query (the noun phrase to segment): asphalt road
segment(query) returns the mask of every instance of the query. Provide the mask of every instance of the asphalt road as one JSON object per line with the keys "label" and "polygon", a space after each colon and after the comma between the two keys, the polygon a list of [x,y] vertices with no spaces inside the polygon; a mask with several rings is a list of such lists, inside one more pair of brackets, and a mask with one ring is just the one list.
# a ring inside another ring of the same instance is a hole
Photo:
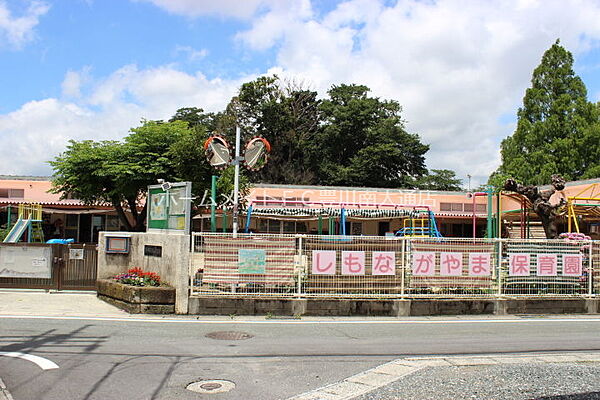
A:
{"label": "asphalt road", "polygon": [[[15,400],[116,399],[220,399],[284,399],[340,380],[386,362],[408,355],[499,354],[518,352],[600,350],[600,319],[522,319],[506,320],[426,319],[399,321],[337,322],[333,321],[320,322],[298,321],[227,322],[182,320],[176,321],[153,321],[26,318],[0,317],[0,352],[19,352],[43,357],[59,365],[58,369],[44,370],[28,360],[0,356],[0,375]],[[235,383],[235,388],[227,393],[202,395],[185,390],[186,385],[200,379],[225,379]],[[216,340],[205,336],[216,331],[232,331],[246,333],[253,337],[241,340]]]}

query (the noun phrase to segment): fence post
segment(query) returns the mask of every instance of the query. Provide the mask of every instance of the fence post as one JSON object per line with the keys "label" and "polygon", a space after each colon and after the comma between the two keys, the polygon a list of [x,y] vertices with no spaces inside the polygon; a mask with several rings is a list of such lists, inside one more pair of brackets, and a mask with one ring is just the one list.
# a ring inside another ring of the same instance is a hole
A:
{"label": "fence post", "polygon": [[406,238],[403,237],[399,239],[402,241],[401,250],[401,298],[404,298],[405,294],[405,284],[406,262]]}
{"label": "fence post", "polygon": [[497,239],[497,250],[496,254],[497,262],[497,280],[498,286],[497,295],[500,296],[502,295],[502,258],[503,256],[502,251],[503,243],[502,239]]}
{"label": "fence post", "polygon": [[55,288],[58,292],[62,290],[62,283],[64,270],[63,265],[63,248],[64,244],[53,244],[52,246],[53,252],[52,250],[53,258],[53,267],[55,270],[56,278],[55,282],[56,286]]}
{"label": "fence post", "polygon": [[196,233],[192,232],[190,237],[191,239],[191,249],[188,268],[188,274],[189,294],[193,296],[194,290],[194,284],[195,274],[193,274],[193,267],[195,251],[195,234]]}
{"label": "fence post", "polygon": [[594,272],[593,265],[593,244],[594,244],[591,240],[589,243],[588,274],[588,294],[590,297],[594,295],[593,292],[593,270]]}
{"label": "fence post", "polygon": [[302,296],[302,276],[303,270],[302,272],[303,266],[302,259],[303,253],[302,249],[303,245],[303,235],[297,235],[298,239],[297,243],[298,245],[297,254],[298,260],[298,264],[299,268],[297,270],[297,296],[300,297]]}

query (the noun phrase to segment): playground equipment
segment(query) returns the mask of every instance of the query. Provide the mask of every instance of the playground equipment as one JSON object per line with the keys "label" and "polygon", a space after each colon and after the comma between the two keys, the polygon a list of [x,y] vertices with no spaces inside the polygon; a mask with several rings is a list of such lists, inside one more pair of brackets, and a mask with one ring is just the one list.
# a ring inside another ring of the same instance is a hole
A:
{"label": "playground equipment", "polygon": [[14,243],[18,242],[26,231],[28,232],[27,239],[28,242],[35,242],[44,243],[44,236],[42,226],[42,205],[34,203],[26,204],[25,203],[18,206],[18,218],[15,224],[7,235],[4,240],[5,243]]}
{"label": "playground equipment", "polygon": [[[348,217],[371,218],[379,218],[386,217],[390,218],[399,217],[413,221],[410,229],[420,223],[419,229],[411,230],[411,233],[425,233],[432,237],[441,237],[435,220],[435,216],[428,206],[405,204],[379,204],[344,202],[324,202],[271,199],[251,201],[246,212],[246,222],[245,231],[249,233],[252,214],[256,212],[254,208],[254,202],[262,205],[279,204],[287,206],[302,206],[303,208],[297,211],[299,215],[308,215],[317,217],[319,235],[323,230],[323,216],[328,217],[328,231],[331,235],[335,230],[335,218],[339,216],[340,235],[346,235],[346,222]],[[294,210],[287,208],[280,208],[284,211],[286,216],[293,216]],[[322,208],[304,208],[312,205],[322,206]]]}
{"label": "playground equipment", "polygon": [[579,219],[584,217],[598,219],[600,218],[600,188],[599,184],[595,183],[586,187],[575,195],[567,198],[567,202],[568,232],[573,232],[573,226],[576,233],[580,233]]}
{"label": "playground equipment", "polygon": [[438,229],[434,213],[430,210],[420,211],[421,215],[417,218],[407,218],[403,220],[403,228],[396,232],[395,236],[410,237],[442,237],[442,236]]}

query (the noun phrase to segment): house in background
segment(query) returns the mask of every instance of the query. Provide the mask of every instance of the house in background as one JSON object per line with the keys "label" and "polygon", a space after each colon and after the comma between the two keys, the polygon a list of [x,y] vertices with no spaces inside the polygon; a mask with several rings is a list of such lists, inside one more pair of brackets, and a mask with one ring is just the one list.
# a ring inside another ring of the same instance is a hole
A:
{"label": "house in background", "polygon": [[[345,215],[346,233],[354,235],[390,235],[423,216],[425,211],[430,210],[434,214],[439,232],[446,237],[473,237],[473,207],[475,209],[477,237],[483,237],[486,229],[488,205],[486,196],[473,198],[466,192],[428,191],[400,189],[310,186],[265,184],[253,184],[247,199],[247,205],[252,205],[249,230],[258,233],[305,233],[316,234],[320,231],[326,234],[341,234],[340,211],[344,207]],[[202,220],[202,224],[195,224],[195,230],[210,231],[210,215],[208,210],[195,217],[195,221]],[[219,212],[217,224],[218,231],[222,231],[224,223],[227,231],[231,231],[231,213]],[[244,231],[247,213],[241,212],[240,231]],[[420,211],[421,217],[415,217],[415,210]],[[329,219],[329,215],[333,215],[331,224]]]}
{"label": "house in background", "polygon": [[45,240],[53,238],[71,238],[80,243],[97,243],[98,231],[116,231],[121,229],[120,222],[114,208],[110,205],[89,206],[76,199],[60,199],[60,195],[49,193],[51,186],[51,178],[36,176],[12,176],[0,175],[0,225],[4,228],[15,223],[18,217],[17,212],[19,204],[36,203],[42,206],[43,229]]}
{"label": "house in background", "polygon": [[[514,194],[503,194],[500,199],[494,195],[490,211],[487,196],[472,197],[466,192],[428,191],[397,189],[254,184],[245,203],[253,206],[248,230],[258,233],[341,233],[340,208],[346,209],[345,233],[355,235],[387,235],[402,229],[410,218],[415,205],[433,212],[439,232],[445,237],[473,237],[473,215],[475,215],[477,238],[486,236],[488,210],[496,221],[499,207],[501,211],[502,233],[497,224],[493,227],[494,237],[507,235],[517,238],[545,237],[538,217],[529,210],[530,204]],[[51,177],[13,176],[0,175],[0,226],[5,229],[9,223],[14,225],[17,219],[18,204],[35,203],[42,205],[44,235],[46,240],[52,238],[71,238],[80,243],[97,243],[98,231],[115,231],[124,230],[114,208],[110,204],[90,206],[76,199],[60,199],[60,195],[50,193]],[[562,198],[572,203],[571,213],[564,211],[559,230],[565,232],[578,230],[600,240],[600,179],[567,182],[564,192],[556,192],[551,202],[556,203]],[[195,231],[210,231],[210,209],[205,207],[193,220]],[[231,210],[224,213],[219,209],[217,220],[217,231],[231,231],[232,219]],[[245,209],[240,209],[240,231],[244,231],[247,215]]]}

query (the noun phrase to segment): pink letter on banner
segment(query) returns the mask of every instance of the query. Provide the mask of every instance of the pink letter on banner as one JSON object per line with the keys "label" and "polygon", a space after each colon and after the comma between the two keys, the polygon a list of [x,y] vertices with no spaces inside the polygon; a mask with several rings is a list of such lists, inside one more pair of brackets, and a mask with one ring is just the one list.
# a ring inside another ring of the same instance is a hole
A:
{"label": "pink letter on banner", "polygon": [[342,275],[365,275],[365,251],[342,251]]}
{"label": "pink letter on banner", "polygon": [[537,276],[556,276],[558,269],[558,258],[556,254],[546,254],[542,253],[537,255]]}
{"label": "pink letter on banner", "polygon": [[463,265],[462,258],[463,254],[456,252],[440,252],[440,276],[461,276],[462,274]]}
{"label": "pink letter on banner", "polygon": [[582,263],[583,258],[582,255],[575,255],[577,254],[569,255],[565,254],[561,257],[563,257],[563,276],[581,276],[583,272]]}
{"label": "pink letter on banner", "polygon": [[487,276],[491,275],[491,253],[469,253],[469,276]]}
{"label": "pink letter on banner", "polygon": [[412,256],[412,275],[419,276],[435,276],[435,252],[414,252]]}
{"label": "pink letter on banner", "polygon": [[372,251],[372,275],[395,275],[395,252],[380,252]]}
{"label": "pink letter on banner", "polygon": [[336,271],[336,251],[313,251],[312,258],[312,273],[314,274],[335,275]]}
{"label": "pink letter on banner", "polygon": [[513,254],[515,253],[509,255],[509,276],[530,276],[530,254]]}

